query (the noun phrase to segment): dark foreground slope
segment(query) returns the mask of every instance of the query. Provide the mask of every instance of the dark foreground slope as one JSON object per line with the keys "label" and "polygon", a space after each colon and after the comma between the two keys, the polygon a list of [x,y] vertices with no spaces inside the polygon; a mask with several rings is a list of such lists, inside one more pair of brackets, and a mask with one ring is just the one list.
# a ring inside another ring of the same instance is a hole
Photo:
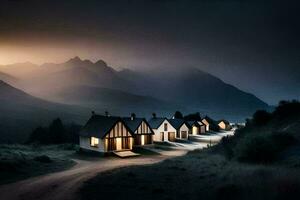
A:
{"label": "dark foreground slope", "polygon": [[[298,141],[300,112],[299,111],[299,103],[295,103],[298,104],[293,106],[283,104],[267,117],[255,116],[251,122],[251,128],[247,126],[243,131],[232,137],[226,139],[218,145],[208,149],[194,151],[185,156],[176,158],[154,165],[143,167],[131,167],[100,174],[95,178],[85,183],[80,193],[82,199],[98,199],[100,195],[112,199],[118,199],[121,197],[124,199],[192,199],[245,199],[249,200],[278,199],[285,199],[298,197],[300,193],[300,146]],[[266,159],[241,159],[239,150],[242,148],[238,144],[243,144],[244,155],[260,149],[257,155],[262,152]],[[274,137],[279,131],[281,134],[280,143]],[[260,147],[271,147],[276,150],[275,154],[267,149]],[[261,123],[254,125],[257,118]],[[245,139],[250,135],[255,139]],[[267,159],[268,155],[274,159]],[[243,142],[242,140],[252,141],[250,142]],[[262,137],[265,138],[263,140],[257,139]],[[255,140],[260,142],[255,144]],[[115,192],[117,188],[118,193]]]}

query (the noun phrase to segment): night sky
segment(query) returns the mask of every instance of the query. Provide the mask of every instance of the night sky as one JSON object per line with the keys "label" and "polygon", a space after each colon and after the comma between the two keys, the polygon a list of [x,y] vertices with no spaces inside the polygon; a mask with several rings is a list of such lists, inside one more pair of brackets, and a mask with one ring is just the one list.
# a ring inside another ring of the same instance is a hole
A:
{"label": "night sky", "polygon": [[100,59],[107,61],[109,65],[120,68],[132,68],[142,70],[165,67],[179,68],[183,69],[192,66],[211,73],[232,84],[246,91],[253,93],[268,103],[274,104],[283,99],[300,98],[300,4],[295,1],[289,1],[221,0],[217,1],[211,0],[196,1],[164,0],[135,1],[131,0],[109,1],[91,0],[87,1],[71,0],[35,0],[1,0],[0,11],[0,64],[30,61],[39,64],[45,62],[61,62],[77,55],[85,59],[95,60]]}

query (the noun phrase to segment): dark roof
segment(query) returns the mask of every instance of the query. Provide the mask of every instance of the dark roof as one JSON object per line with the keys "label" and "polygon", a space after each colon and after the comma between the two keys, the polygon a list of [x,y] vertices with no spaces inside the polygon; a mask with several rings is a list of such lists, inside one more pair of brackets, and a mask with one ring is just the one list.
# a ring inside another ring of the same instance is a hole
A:
{"label": "dark roof", "polygon": [[81,131],[80,130],[80,135],[83,136],[94,136],[100,138],[102,138],[109,133],[112,128],[119,122],[120,122],[124,123],[127,128],[128,128],[130,133],[132,134],[132,132],[126,125],[120,117],[108,116],[97,115],[93,115],[88,121]]}
{"label": "dark roof", "polygon": [[154,134],[154,132],[153,132],[151,127],[145,119],[146,118],[136,118],[136,117],[132,119],[130,118],[132,117],[126,117],[122,118],[124,122],[128,127],[128,129],[129,127],[134,134],[135,132],[143,121],[148,125],[152,133]]}
{"label": "dark roof", "polygon": [[196,121],[186,121],[186,123],[190,128],[194,125],[198,127],[201,125]]}
{"label": "dark roof", "polygon": [[198,123],[200,127],[201,126],[206,126],[201,120],[200,122],[201,124]]}
{"label": "dark roof", "polygon": [[180,127],[184,124],[186,124],[185,121],[186,120],[180,119],[170,119],[168,120],[173,127],[177,130],[181,128]]}
{"label": "dark roof", "polygon": [[216,121],[211,118],[207,116],[206,116],[202,119],[204,119],[210,124],[218,124]]}
{"label": "dark roof", "polygon": [[133,120],[129,117],[124,117],[126,118],[122,118],[125,124],[130,128],[132,132],[136,131],[136,130],[142,122],[143,120],[143,118],[134,118]]}
{"label": "dark roof", "polygon": [[150,126],[151,127],[155,129],[156,129],[162,124],[165,119],[166,121],[166,118],[162,118],[154,117],[156,118],[151,118],[148,122],[148,123]]}

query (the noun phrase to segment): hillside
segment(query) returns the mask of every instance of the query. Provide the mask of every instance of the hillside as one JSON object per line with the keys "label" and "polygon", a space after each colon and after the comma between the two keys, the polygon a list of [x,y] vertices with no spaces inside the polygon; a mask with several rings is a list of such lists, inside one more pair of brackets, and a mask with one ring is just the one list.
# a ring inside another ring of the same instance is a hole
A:
{"label": "hillside", "polygon": [[21,79],[32,77],[33,77],[41,72],[41,70],[40,66],[33,64],[29,62],[24,62],[26,63],[18,63],[6,65],[0,65],[0,71],[15,77]]}
{"label": "hillside", "polygon": [[123,78],[128,77],[133,81],[135,86],[134,90],[144,95],[151,95],[159,99],[161,99],[174,102],[181,105],[189,105],[189,110],[193,111],[197,110],[210,115],[216,118],[226,118],[232,120],[244,120],[246,117],[251,115],[256,109],[269,109],[269,106],[264,102],[252,94],[243,91],[229,84],[227,84],[218,78],[212,75],[195,68],[187,68],[183,71],[172,71],[166,70],[159,72],[153,72],[148,76],[149,72],[145,73],[140,72],[138,75],[135,71],[126,70],[119,73]]}
{"label": "hillside", "polygon": [[[225,118],[231,121],[242,121],[257,109],[269,109],[268,105],[254,95],[244,92],[212,75],[195,68],[185,68],[181,70],[176,70],[167,67],[163,67],[149,71],[136,71],[128,70],[116,71],[102,60],[96,62],[92,62],[88,60],[82,60],[78,57],[74,57],[66,62],[57,64],[51,63],[47,63],[40,66],[34,66],[28,67],[33,75],[29,78],[23,78],[21,88],[32,95],[51,100],[55,99],[68,100],[63,102],[68,104],[71,97],[63,96],[68,94],[63,92],[63,89],[72,90],[72,93],[77,93],[71,101],[82,102],[81,106],[86,106],[87,101],[83,101],[79,94],[79,92],[87,92],[80,87],[85,86],[96,88],[103,88],[116,90],[135,95],[137,97],[141,96],[155,99],[161,102],[167,102],[173,105],[180,105],[175,107],[171,106],[163,110],[163,114],[173,113],[175,109],[186,113],[199,111],[203,114],[207,114],[215,118]],[[140,103],[136,108],[141,108],[146,107],[147,112],[151,110],[157,110],[166,106],[162,103],[163,106],[157,106],[158,102],[152,103],[142,100],[140,101],[134,100]],[[123,99],[114,94],[108,99],[114,104],[105,106],[110,110],[114,109],[115,105],[129,105],[133,102],[123,102]],[[88,91],[93,91],[99,93],[93,95],[94,102],[103,101],[107,92],[98,92],[93,89],[89,88]],[[123,114],[122,107],[117,107],[121,112],[115,114]],[[94,109],[104,109],[101,106]],[[1,69],[8,69],[8,67],[2,67]],[[80,89],[77,92],[74,88]],[[143,101],[146,104],[142,105]]]}
{"label": "hillside", "polygon": [[18,81],[18,79],[8,74],[4,73],[0,71],[0,80],[1,80],[10,84],[16,84]]}
{"label": "hillside", "polygon": [[32,130],[32,129],[42,125],[48,124],[52,119],[59,117],[68,122],[74,121],[79,123],[84,121],[89,114],[79,107],[75,107],[61,104],[53,103],[34,97],[18,89],[17,89],[2,81],[0,81],[0,125],[0,136],[1,134],[0,143],[9,142],[22,142],[26,140],[28,135]]}
{"label": "hillside", "polygon": [[99,112],[109,111],[111,113],[115,115],[124,115],[126,116],[133,112],[140,116],[150,116],[154,112],[159,115],[166,114],[170,115],[173,114],[173,111],[181,107],[180,106],[167,102],[153,98],[153,97],[137,95],[126,92],[119,90],[99,87],[87,86],[75,86],[63,88],[59,92],[57,89],[54,93],[56,94],[48,93],[48,98],[53,98],[52,101],[63,102],[68,102],[75,105],[83,105]]}

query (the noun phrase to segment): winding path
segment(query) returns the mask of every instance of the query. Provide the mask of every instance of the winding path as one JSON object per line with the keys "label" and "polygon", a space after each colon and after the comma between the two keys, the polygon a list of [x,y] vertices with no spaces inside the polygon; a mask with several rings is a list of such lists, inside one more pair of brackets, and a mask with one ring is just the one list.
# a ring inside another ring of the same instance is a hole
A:
{"label": "winding path", "polygon": [[[206,141],[198,142],[191,142],[190,144],[178,143],[174,149],[166,151],[164,150],[157,150],[160,155],[143,156],[127,159],[121,159],[112,157],[104,158],[98,158],[95,160],[85,161],[87,160],[74,160],[78,163],[72,169],[31,178],[2,186],[0,186],[0,199],[3,200],[76,200],[79,196],[77,193],[79,189],[85,181],[97,175],[98,173],[122,167],[137,165],[148,165],[160,162],[166,159],[178,156],[184,156],[188,151],[201,148],[206,147],[209,141],[213,138],[219,141],[224,135],[232,135],[233,131],[225,132],[217,136],[205,136]],[[204,136],[200,136],[199,136],[202,141]]]}
{"label": "winding path", "polygon": [[170,151],[166,151],[163,155],[142,156],[128,159],[110,158],[97,159],[97,161],[74,160],[78,163],[73,168],[63,171],[32,178],[6,185],[0,187],[0,199],[3,200],[36,200],[34,199],[43,200],[71,200],[78,199],[77,191],[85,181],[95,176],[101,172],[127,166],[140,165],[145,165],[157,163],[171,157],[184,155],[187,151],[181,150],[174,150]]}

